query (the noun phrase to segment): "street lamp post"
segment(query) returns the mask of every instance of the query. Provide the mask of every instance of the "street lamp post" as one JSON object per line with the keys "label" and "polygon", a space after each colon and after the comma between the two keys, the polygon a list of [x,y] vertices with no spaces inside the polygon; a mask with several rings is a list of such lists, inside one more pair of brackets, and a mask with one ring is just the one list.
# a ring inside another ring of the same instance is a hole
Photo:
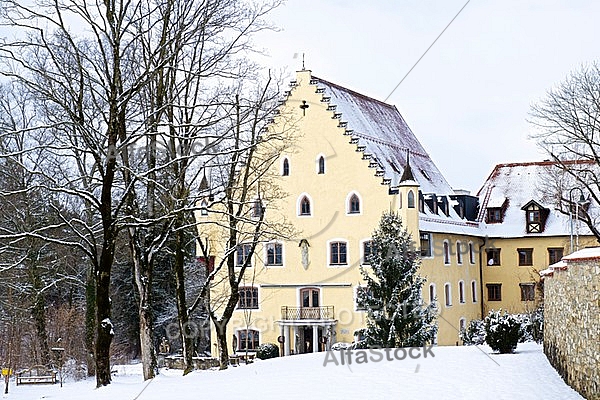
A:
{"label": "street lamp post", "polygon": [[[575,204],[575,216],[579,222],[579,206],[585,204],[586,202],[582,189],[578,187],[574,187],[569,190],[569,206],[570,228],[570,253],[573,253],[574,249],[573,236],[573,215],[572,211],[573,201],[572,196],[574,190],[579,190],[580,194],[580,198]],[[577,234],[577,248],[579,247],[578,238]]]}

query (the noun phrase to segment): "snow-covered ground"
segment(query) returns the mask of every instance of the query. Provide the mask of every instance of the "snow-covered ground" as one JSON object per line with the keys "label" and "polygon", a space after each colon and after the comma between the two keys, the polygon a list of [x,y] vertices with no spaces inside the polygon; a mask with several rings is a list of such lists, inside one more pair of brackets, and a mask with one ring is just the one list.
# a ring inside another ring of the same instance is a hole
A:
{"label": "snow-covered ground", "polygon": [[[94,381],[68,382],[61,388],[57,385],[26,385],[15,387],[11,381],[9,395],[2,395],[2,399],[21,400],[55,399],[66,400],[97,399],[126,400],[170,400],[212,398],[242,398],[268,400],[319,398],[344,399],[482,399],[492,396],[496,399],[583,399],[565,384],[545,358],[540,345],[532,343],[519,344],[516,354],[504,355],[493,354],[487,346],[471,347],[437,347],[433,349],[434,357],[398,360],[386,360],[386,354],[382,351],[383,361],[356,364],[358,350],[354,350],[353,365],[335,365],[330,355],[325,367],[326,353],[320,353],[266,360],[230,368],[225,371],[197,371],[183,378],[178,370],[162,370],[158,377],[148,382],[142,382],[140,366],[117,366],[112,385],[95,390]],[[381,357],[372,354],[374,360]],[[336,355],[339,364],[339,351]]]}

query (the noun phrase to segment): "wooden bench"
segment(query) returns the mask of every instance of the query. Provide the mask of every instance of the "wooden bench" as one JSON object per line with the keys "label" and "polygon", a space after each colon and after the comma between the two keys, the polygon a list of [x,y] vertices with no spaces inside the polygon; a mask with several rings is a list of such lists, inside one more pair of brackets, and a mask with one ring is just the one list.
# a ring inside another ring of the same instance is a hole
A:
{"label": "wooden bench", "polygon": [[36,365],[27,369],[20,371],[16,373],[16,385],[44,383],[53,384],[57,383],[56,376],[56,372],[42,365]]}

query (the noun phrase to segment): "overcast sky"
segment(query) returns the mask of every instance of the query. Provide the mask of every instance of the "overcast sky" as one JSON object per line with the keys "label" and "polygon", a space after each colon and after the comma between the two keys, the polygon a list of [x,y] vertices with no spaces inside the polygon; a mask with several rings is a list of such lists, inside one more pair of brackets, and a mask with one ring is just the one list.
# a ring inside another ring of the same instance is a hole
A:
{"label": "overcast sky", "polygon": [[[528,137],[531,128],[527,121],[530,106],[543,97],[547,90],[585,63],[600,59],[600,2],[583,0],[472,0],[387,101],[395,105],[454,189],[478,190],[497,163],[544,160],[544,156]],[[380,100],[385,99],[463,6],[467,0],[290,0],[269,16],[280,31],[257,36],[256,44],[265,48],[270,56],[261,60],[266,66],[286,69],[291,73],[302,68],[302,52],[306,66],[315,75]]]}

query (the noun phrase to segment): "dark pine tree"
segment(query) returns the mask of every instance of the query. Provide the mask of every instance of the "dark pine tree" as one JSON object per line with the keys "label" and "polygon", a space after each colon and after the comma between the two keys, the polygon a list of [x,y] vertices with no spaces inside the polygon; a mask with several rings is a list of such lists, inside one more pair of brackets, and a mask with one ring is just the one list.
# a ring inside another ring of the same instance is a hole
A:
{"label": "dark pine tree", "polygon": [[361,344],[367,346],[376,346],[386,348],[420,346],[432,342],[437,331],[435,309],[422,303],[421,289],[425,279],[418,275],[420,264],[420,256],[410,235],[403,226],[400,217],[394,213],[384,213],[377,228],[372,235],[371,252],[368,260],[370,265],[361,267],[361,273],[367,284],[366,290],[359,291],[358,301],[360,306],[367,310],[367,327],[362,330],[365,339]]}

